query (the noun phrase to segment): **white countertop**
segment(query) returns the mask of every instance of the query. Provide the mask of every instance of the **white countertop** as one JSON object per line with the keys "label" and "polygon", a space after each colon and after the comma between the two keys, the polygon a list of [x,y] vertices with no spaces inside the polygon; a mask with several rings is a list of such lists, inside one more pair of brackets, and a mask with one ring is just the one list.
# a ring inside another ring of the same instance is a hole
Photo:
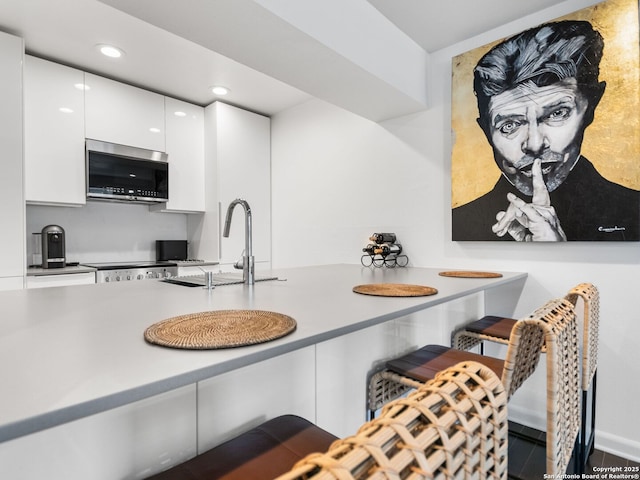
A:
{"label": "white countertop", "polygon": [[[0,302],[3,307],[0,335],[0,384],[4,393],[0,397],[0,442],[31,433],[145,398],[269,358],[480,291],[526,279],[526,273],[502,272],[504,277],[487,279],[446,278],[438,275],[442,269],[405,268],[369,268],[358,265],[333,265],[272,271],[281,280],[260,282],[253,286],[240,285],[222,286],[212,290],[185,287],[152,280],[147,281],[75,286],[0,292]],[[291,316],[297,321],[297,328],[292,334],[267,343],[245,347],[219,350],[180,350],[151,345],[144,340],[144,330],[150,325],[173,316],[203,311],[225,309],[254,309],[274,311]],[[431,286],[438,290],[437,294],[425,297],[387,298],[352,293],[353,286],[368,283],[405,283]]]}

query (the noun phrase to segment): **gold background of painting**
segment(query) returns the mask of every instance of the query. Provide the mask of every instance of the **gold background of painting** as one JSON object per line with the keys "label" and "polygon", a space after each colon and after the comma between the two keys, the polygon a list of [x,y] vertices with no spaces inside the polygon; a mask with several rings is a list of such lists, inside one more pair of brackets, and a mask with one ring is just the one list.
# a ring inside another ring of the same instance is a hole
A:
{"label": "gold background of painting", "polygon": [[[586,129],[581,152],[606,179],[640,191],[640,68],[638,6],[638,0],[609,0],[554,20],[587,20],[602,34],[605,43],[599,78],[607,83],[604,95],[595,112],[594,122]],[[473,69],[481,57],[494,45],[504,39],[500,40],[452,58],[452,208],[465,204],[491,190],[501,174],[494,161],[492,151],[483,133],[476,122],[478,115],[476,100],[473,91]]]}

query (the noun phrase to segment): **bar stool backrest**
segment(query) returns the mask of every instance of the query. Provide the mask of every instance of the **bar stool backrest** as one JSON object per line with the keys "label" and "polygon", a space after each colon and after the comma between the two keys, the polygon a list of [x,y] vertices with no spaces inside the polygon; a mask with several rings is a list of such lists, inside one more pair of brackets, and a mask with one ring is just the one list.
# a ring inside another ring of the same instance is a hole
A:
{"label": "bar stool backrest", "polygon": [[[509,399],[524,382],[535,370],[539,361],[540,356],[544,342],[544,331],[538,322],[530,322],[526,319],[515,323],[510,334],[507,352],[505,357],[501,380],[506,390]],[[533,319],[546,314],[546,308],[540,308],[530,315]]]}
{"label": "bar stool backrest", "polygon": [[571,457],[580,426],[580,373],[578,349],[577,323],[574,305],[566,299],[559,299],[548,302],[546,314],[542,317],[529,319],[524,321],[539,323],[544,328],[547,358],[547,474],[557,476],[565,473]]}
{"label": "bar stool backrest", "polygon": [[583,333],[582,346],[582,390],[587,391],[595,373],[598,365],[599,312],[599,292],[596,286],[589,283],[582,283],[571,289],[565,297],[568,300],[576,307],[580,298],[583,300],[583,308],[582,329]]}
{"label": "bar stool backrest", "polygon": [[485,479],[506,480],[508,465],[508,430],[507,397],[501,381],[491,369],[477,362],[462,362],[438,373],[436,377],[407,396],[388,403],[377,418],[362,425],[355,435],[334,442],[326,453],[311,454],[297,463],[290,471],[275,480],[365,480],[434,478],[441,479]]}

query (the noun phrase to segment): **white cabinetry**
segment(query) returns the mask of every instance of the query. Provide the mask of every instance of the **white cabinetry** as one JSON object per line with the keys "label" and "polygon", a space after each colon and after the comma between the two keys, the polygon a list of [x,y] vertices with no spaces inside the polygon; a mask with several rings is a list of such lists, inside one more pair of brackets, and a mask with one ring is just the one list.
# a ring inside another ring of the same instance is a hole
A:
{"label": "white cabinetry", "polygon": [[205,208],[204,148],[204,111],[202,107],[166,97],[165,101],[166,119],[166,151],[168,155],[169,169],[169,202],[161,206],[151,208],[155,210],[172,212],[204,212]]}
{"label": "white cabinetry", "polygon": [[61,274],[32,276],[27,276],[26,283],[26,288],[40,288],[62,286],[66,286],[90,284],[95,284],[95,272],[86,272],[82,273]]}
{"label": "white cabinetry", "polygon": [[25,197],[26,203],[62,205],[84,205],[86,201],[84,148],[84,72],[34,57],[25,56]]}
{"label": "white cabinetry", "polygon": [[88,87],[85,93],[85,101],[86,137],[93,139],[165,152],[165,125],[164,96],[135,87],[91,74],[85,72],[85,81]]}
{"label": "white cabinetry", "polygon": [[[189,459],[197,454],[197,413],[194,407],[197,403],[196,384],[183,387],[94,415],[89,416],[12,440],[0,444],[0,478],[16,480],[39,479],[90,480],[134,479],[145,478]],[[77,388],[89,388],[86,384]]]}
{"label": "white cabinetry", "polygon": [[271,189],[270,166],[270,118],[218,102],[205,108],[205,165],[206,191],[206,214],[189,219],[189,233],[195,257],[210,260],[219,259],[221,269],[235,262],[241,257],[245,244],[244,212],[242,206],[236,206],[232,219],[230,236],[223,239],[222,234],[227,207],[235,198],[242,198],[249,203],[252,213],[253,253],[256,263],[256,269],[267,266],[271,260]]}
{"label": "white cabinetry", "polygon": [[2,145],[2,157],[0,161],[0,223],[2,230],[0,237],[0,289],[14,288],[22,284],[25,267],[25,210],[23,184],[23,72],[24,47],[21,39],[0,31],[0,97],[1,101],[0,116],[0,145]]}

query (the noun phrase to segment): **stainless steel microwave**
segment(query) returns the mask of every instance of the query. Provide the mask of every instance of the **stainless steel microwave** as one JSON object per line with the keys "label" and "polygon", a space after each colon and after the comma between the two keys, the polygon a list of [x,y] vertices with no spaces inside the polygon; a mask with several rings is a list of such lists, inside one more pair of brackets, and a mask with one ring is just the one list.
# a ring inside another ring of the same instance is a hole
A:
{"label": "stainless steel microwave", "polygon": [[169,198],[168,158],[167,153],[89,139],[86,139],[86,177],[87,199],[128,202],[150,204],[167,202]]}

